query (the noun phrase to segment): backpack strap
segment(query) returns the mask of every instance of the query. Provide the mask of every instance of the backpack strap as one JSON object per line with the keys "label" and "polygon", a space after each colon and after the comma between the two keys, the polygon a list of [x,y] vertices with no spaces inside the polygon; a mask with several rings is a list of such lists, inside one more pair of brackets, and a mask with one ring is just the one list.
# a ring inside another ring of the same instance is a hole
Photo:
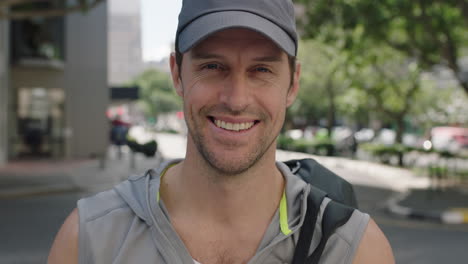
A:
{"label": "backpack strap", "polygon": [[313,236],[317,218],[322,203],[327,194],[321,190],[311,185],[311,189],[308,198],[307,209],[304,221],[299,236],[298,242],[295,249],[293,260],[292,264],[314,264],[318,263],[325,247],[326,243],[331,235],[335,232],[335,230],[346,223],[352,215],[354,208],[349,207],[331,200],[326,207],[322,217],[322,236],[318,246],[314,251],[310,257],[308,254]]}
{"label": "backpack strap", "polygon": [[354,208],[349,207],[340,203],[331,200],[328,204],[324,212],[322,220],[322,237],[319,244],[312,254],[305,263],[315,264],[319,263],[320,258],[322,254],[326,244],[331,235],[335,233],[336,229],[347,223],[349,219],[354,211]]}
{"label": "backpack strap", "polygon": [[328,169],[313,159],[308,158],[306,159],[285,161],[284,163],[288,166],[293,174],[298,176],[308,183],[326,192],[328,197],[333,200],[358,209],[358,206],[352,185],[344,179]]}
{"label": "backpack strap", "polygon": [[310,184],[311,189],[307,198],[307,208],[303,224],[301,228],[298,241],[295,250],[293,259],[292,264],[304,264],[307,259],[309,250],[314,232],[319,210],[322,203],[325,197],[327,196],[325,192],[311,185]]}

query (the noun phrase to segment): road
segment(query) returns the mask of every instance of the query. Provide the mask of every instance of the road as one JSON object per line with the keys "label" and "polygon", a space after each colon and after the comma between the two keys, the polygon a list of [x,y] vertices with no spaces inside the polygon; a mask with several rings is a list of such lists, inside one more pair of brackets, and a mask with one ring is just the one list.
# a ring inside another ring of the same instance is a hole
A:
{"label": "road", "polygon": [[382,208],[384,201],[395,193],[386,189],[380,189],[375,187],[359,186],[355,186],[355,189],[360,209],[370,214],[381,228],[389,240],[394,252],[396,263],[403,264],[455,264],[468,263],[468,225],[445,225],[431,222],[414,220],[402,219],[389,214]]}
{"label": "road", "polygon": [[5,264],[33,264],[46,263],[48,252],[53,241],[55,235],[61,225],[67,216],[75,206],[76,202],[80,195],[76,193],[67,193],[65,194],[60,194],[9,199],[0,200],[0,263]]}

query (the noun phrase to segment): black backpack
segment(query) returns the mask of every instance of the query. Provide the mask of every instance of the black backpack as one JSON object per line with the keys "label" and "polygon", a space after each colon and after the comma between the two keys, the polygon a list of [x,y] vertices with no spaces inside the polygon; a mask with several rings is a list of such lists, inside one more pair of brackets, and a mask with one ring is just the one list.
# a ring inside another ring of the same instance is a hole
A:
{"label": "black backpack", "polygon": [[[301,160],[291,160],[284,163],[291,169],[293,174],[297,175],[311,185],[311,190],[307,198],[308,200],[306,213],[303,226],[301,229],[295,250],[292,264],[317,264],[319,261],[328,239],[335,231],[338,228],[347,222],[353,213],[354,209],[358,207],[356,199],[352,185],[342,178],[326,168],[313,159],[303,159]],[[313,235],[318,214],[322,202],[325,197],[332,199],[327,206],[323,214],[322,223],[322,237],[318,246],[310,257],[308,254]]]}

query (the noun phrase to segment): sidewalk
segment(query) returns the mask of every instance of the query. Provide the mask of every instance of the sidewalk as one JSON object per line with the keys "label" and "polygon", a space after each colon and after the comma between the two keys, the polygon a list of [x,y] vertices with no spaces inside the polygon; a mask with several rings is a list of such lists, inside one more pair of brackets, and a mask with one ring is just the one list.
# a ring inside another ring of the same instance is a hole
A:
{"label": "sidewalk", "polygon": [[[155,137],[158,142],[158,152],[157,157],[147,158],[140,154],[135,155],[135,165],[132,170],[131,156],[127,154],[120,160],[110,151],[108,159],[104,165],[97,160],[57,161],[12,162],[5,166],[0,168],[0,199],[64,192],[79,192],[94,193],[110,188],[130,175],[143,173],[149,168],[157,167],[163,159],[182,158],[185,153],[186,140],[182,135],[166,134],[156,134]],[[448,224],[455,224],[468,223],[468,187],[459,188],[453,187],[435,191],[430,188],[430,182],[428,178],[416,176],[409,170],[368,162],[336,157],[328,157],[316,156],[303,153],[290,152],[278,150],[277,159],[281,161],[292,159],[313,158],[315,159],[353,184],[372,186],[396,191],[398,195],[390,199],[387,203],[388,211],[399,216],[417,219],[433,220]]]}
{"label": "sidewalk", "polygon": [[25,196],[44,195],[55,193],[72,192],[77,192],[94,193],[108,189],[131,175],[143,173],[149,168],[156,167],[161,160],[161,154],[157,153],[156,157],[147,158],[140,154],[136,154],[133,168],[130,154],[123,155],[122,160],[118,160],[112,149],[110,149],[109,157],[104,164],[100,160],[92,159],[94,160],[52,161],[48,160],[40,161],[14,161],[5,166],[0,167],[0,199],[5,199]]}
{"label": "sidewalk", "polygon": [[389,212],[402,217],[413,219],[434,221],[446,224],[468,224],[468,190],[466,186],[462,187],[453,186],[442,189],[433,189],[429,188],[421,189],[412,189],[402,193],[394,197],[387,202],[387,208]]}

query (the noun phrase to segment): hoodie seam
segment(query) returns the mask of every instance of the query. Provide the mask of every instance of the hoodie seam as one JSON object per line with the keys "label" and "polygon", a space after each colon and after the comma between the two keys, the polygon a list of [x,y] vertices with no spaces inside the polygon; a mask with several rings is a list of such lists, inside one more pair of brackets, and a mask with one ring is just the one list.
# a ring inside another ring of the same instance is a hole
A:
{"label": "hoodie seam", "polygon": [[[155,202],[150,198],[156,198],[151,196],[150,179],[148,176],[145,181],[145,192],[146,206],[148,211],[149,217],[151,220],[152,225],[151,226],[152,238],[156,243],[156,233],[159,232],[162,238],[163,238],[167,241],[163,241],[170,245],[170,247],[166,248],[169,252],[168,253],[167,251],[168,255],[162,257],[170,257],[174,259],[179,258],[177,259],[181,260],[181,257],[178,255],[176,250],[172,242],[167,236],[160,228],[156,219],[155,213],[152,206],[152,201]],[[151,174],[152,170],[149,170],[147,174]],[[166,168],[170,163],[164,165]],[[161,175],[160,171],[157,175]]]}
{"label": "hoodie seam", "polygon": [[[146,173],[142,174],[133,175],[129,177],[128,178],[127,180],[131,182],[137,181],[146,176]],[[154,169],[149,169],[152,170]]]}
{"label": "hoodie seam", "polygon": [[117,251],[114,258],[113,257],[113,262],[119,256],[123,246],[124,246],[125,242],[126,241],[129,234],[132,228],[132,227],[135,223],[136,219],[139,219],[136,217],[134,217],[127,229],[126,233],[122,240],[122,242]]}
{"label": "hoodie seam", "polygon": [[125,204],[120,204],[120,205],[113,207],[109,209],[107,209],[99,213],[98,214],[91,217],[86,218],[86,222],[91,222],[105,216],[110,213],[116,210],[126,208],[130,208]]}
{"label": "hoodie seam", "polygon": [[78,241],[78,253],[79,251],[78,259],[78,263],[81,264],[93,263],[92,250],[89,246],[89,242],[88,241],[90,240],[89,236],[87,232],[86,225],[87,221],[83,218],[81,218],[82,216],[79,210],[78,209],[79,219]]}
{"label": "hoodie seam", "polygon": [[[364,214],[361,218],[358,227],[354,232],[352,241],[349,244],[347,258],[346,258],[348,261],[344,263],[351,263],[353,262],[356,255],[358,249],[368,225],[369,221],[369,217],[368,217]],[[342,239],[346,241],[344,238]]]}

